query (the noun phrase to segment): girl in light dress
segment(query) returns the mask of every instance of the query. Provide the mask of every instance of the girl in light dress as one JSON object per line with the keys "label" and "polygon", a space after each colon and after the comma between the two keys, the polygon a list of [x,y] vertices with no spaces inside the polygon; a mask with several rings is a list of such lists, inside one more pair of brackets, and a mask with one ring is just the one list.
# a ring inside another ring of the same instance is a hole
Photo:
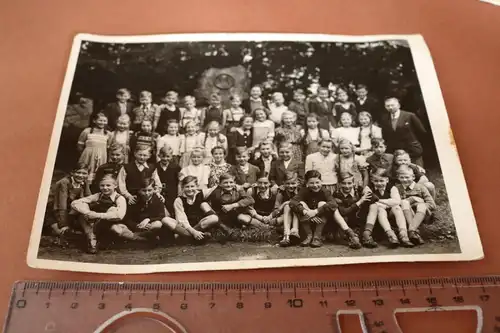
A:
{"label": "girl in light dress", "polygon": [[269,115],[269,119],[274,122],[275,126],[276,127],[281,126],[282,116],[284,112],[288,111],[288,107],[284,104],[285,100],[283,94],[280,92],[275,92],[272,96],[272,102],[269,106],[270,113]]}
{"label": "girl in light dress", "polygon": [[354,177],[354,185],[360,187],[365,187],[369,185],[368,164],[364,156],[356,155],[354,146],[349,140],[345,139],[340,139],[338,146],[339,154],[335,156],[334,169],[339,176],[342,173],[351,173]]}
{"label": "girl in light dress", "polygon": [[272,142],[274,140],[275,132],[275,128],[274,124],[271,120],[267,119],[267,111],[263,108],[256,108],[253,113],[254,117],[253,130],[253,134],[252,147],[254,147],[256,156],[253,157],[256,159],[260,156],[260,152],[258,150],[259,145],[264,141],[268,141]]}
{"label": "girl in light dress", "polygon": [[179,165],[180,157],[181,153],[180,152],[182,137],[179,133],[179,123],[174,119],[168,120],[167,129],[167,133],[158,139],[158,154],[163,147],[168,146],[172,149],[172,161]]}
{"label": "girl in light dress", "polygon": [[205,157],[204,164],[210,164],[212,161],[212,154],[211,152],[213,148],[218,146],[222,147],[227,151],[228,147],[228,143],[226,135],[220,133],[220,127],[219,123],[215,121],[211,121],[207,126],[206,132],[199,133],[199,142],[204,149]]}
{"label": "girl in light dress", "polygon": [[186,133],[181,135],[180,150],[180,154],[181,156],[179,164],[181,168],[189,165],[191,159],[190,154],[194,148],[200,146],[199,136],[197,132],[197,128],[194,122],[188,122],[185,127]]}
{"label": "girl in light dress", "polygon": [[219,185],[220,180],[220,176],[229,172],[232,166],[224,160],[228,150],[220,146],[212,148],[211,153],[212,157],[212,161],[208,164],[210,171],[208,182],[208,187],[210,188]]}
{"label": "girl in light dress", "polygon": [[92,126],[83,130],[78,139],[77,148],[81,154],[78,163],[83,164],[88,166],[88,180],[90,184],[94,179],[96,170],[103,164],[107,163],[107,150],[108,142],[110,138],[109,133],[106,129],[108,120],[104,113],[100,112],[93,117]]}
{"label": "girl in light dress", "polygon": [[[202,147],[196,146],[188,153],[190,160],[190,164],[182,168],[179,174],[179,181],[181,182],[187,176],[194,176],[198,179],[199,189],[203,190],[208,188],[208,183],[210,172],[210,166],[203,164],[204,156],[204,152]],[[179,192],[181,192],[181,188],[179,188]]]}
{"label": "girl in light dress", "polygon": [[356,148],[356,153],[362,155],[367,156],[371,155],[371,151],[372,147],[371,142],[372,138],[382,138],[382,132],[381,128],[373,124],[372,115],[366,111],[361,111],[358,116],[358,121],[360,125],[359,130],[359,147]]}
{"label": "girl in light dress", "polygon": [[320,141],[331,138],[327,130],[319,128],[319,123],[318,116],[313,113],[307,115],[305,123],[305,129],[301,129],[301,135],[303,139],[303,150],[306,157],[311,154],[315,153],[319,151],[319,143]]}
{"label": "girl in light dress", "polygon": [[245,111],[241,106],[242,101],[240,95],[233,95],[230,97],[231,107],[228,109],[224,110],[223,114],[222,127],[227,133],[231,132],[235,128],[239,126],[240,119],[245,115]]}
{"label": "girl in light dress", "polygon": [[294,159],[297,161],[303,161],[302,144],[302,138],[301,133],[299,127],[295,123],[296,116],[293,112],[289,111],[285,111],[282,115],[281,127],[276,129],[275,136],[276,146],[279,148],[282,142],[287,142],[291,143],[292,154]]}
{"label": "girl in light dress", "polygon": [[195,97],[189,95],[184,97],[184,108],[181,109],[181,114],[180,127],[184,132],[187,123],[192,122],[199,128],[201,121],[201,112],[196,107],[196,101]]}
{"label": "girl in light dress", "polygon": [[344,112],[340,118],[340,123],[341,127],[336,128],[332,129],[330,135],[337,147],[341,139],[346,139],[352,143],[355,147],[359,147],[359,139],[360,135],[359,132],[359,128],[353,126],[353,119],[351,114]]}
{"label": "girl in light dress", "polygon": [[125,114],[120,116],[117,120],[116,126],[116,130],[110,133],[110,138],[108,141],[108,148],[113,145],[118,144],[124,147],[124,157],[123,162],[124,164],[128,163],[129,159],[130,151],[130,139],[133,133],[133,132],[129,130],[130,126],[130,119],[129,115]]}

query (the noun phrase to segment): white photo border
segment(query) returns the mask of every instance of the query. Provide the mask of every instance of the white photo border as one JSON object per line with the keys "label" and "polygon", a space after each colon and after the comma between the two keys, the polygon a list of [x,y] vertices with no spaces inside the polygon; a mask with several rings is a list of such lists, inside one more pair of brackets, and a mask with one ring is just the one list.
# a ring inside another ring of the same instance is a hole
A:
{"label": "white photo border", "polygon": [[[31,233],[27,258],[28,265],[33,268],[100,273],[127,274],[140,274],[144,273],[271,268],[338,265],[368,263],[401,262],[469,261],[482,259],[484,254],[464,177],[436,72],[428,47],[421,35],[387,35],[353,36],[339,35],[275,33],[204,33],[198,34],[145,35],[141,36],[101,36],[89,34],[79,34],[74,38],[53,129],[47,158],[37,203],[33,226]],[[461,253],[445,254],[420,254],[388,255],[316,258],[259,260],[159,264],[131,265],[88,263],[73,262],[57,260],[39,259],[38,254],[46,206],[65,114],[82,42],[86,41],[108,43],[200,42],[243,41],[336,42],[360,43],[381,41],[406,40],[409,44],[423,97],[427,110],[433,110],[427,113],[432,131],[459,242]]]}

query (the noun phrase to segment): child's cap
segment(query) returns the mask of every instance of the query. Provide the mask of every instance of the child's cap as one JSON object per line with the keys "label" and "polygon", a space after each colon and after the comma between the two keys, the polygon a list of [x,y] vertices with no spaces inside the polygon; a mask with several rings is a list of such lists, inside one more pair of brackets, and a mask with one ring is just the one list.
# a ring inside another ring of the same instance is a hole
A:
{"label": "child's cap", "polygon": [[339,181],[341,182],[347,179],[353,178],[355,176],[352,173],[347,171],[348,172],[341,172],[338,176]]}

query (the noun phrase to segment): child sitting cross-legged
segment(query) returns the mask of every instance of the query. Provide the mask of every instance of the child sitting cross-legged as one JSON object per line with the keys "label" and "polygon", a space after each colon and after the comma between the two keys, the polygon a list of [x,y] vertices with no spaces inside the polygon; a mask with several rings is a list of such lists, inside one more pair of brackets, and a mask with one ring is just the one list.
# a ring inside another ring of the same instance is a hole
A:
{"label": "child sitting cross-legged", "polygon": [[[277,218],[273,215],[277,194],[277,190],[275,187],[271,188],[271,184],[267,176],[261,174],[258,178],[256,186],[248,189],[246,193],[254,199],[254,204],[249,209],[250,216],[257,221],[254,222],[254,226],[265,227],[268,225],[273,225],[277,224]],[[263,223],[260,226],[258,222]]]}
{"label": "child sitting cross-legged", "polygon": [[426,217],[430,217],[436,207],[435,201],[432,196],[424,185],[415,182],[415,176],[413,171],[408,165],[401,165],[396,171],[399,182],[396,186],[402,199],[401,206],[408,225],[408,235],[411,242],[416,245],[422,245],[424,242],[418,230],[420,225]]}
{"label": "child sitting cross-legged", "polygon": [[[99,186],[100,192],[92,195],[75,200],[71,204],[72,209],[79,214],[78,220],[87,238],[88,246],[88,252],[92,254],[97,253],[98,248],[97,239],[95,231],[99,223],[100,230],[109,229],[118,233],[118,227],[113,226],[120,222],[125,216],[127,208],[127,203],[125,198],[116,192],[116,180],[110,175],[106,175],[101,180]],[[119,227],[120,231],[120,236],[134,240],[141,238],[131,232],[121,232],[121,227]]]}
{"label": "child sitting cross-legged", "polygon": [[300,190],[297,195],[290,200],[290,208],[297,215],[307,237],[302,241],[301,246],[320,247],[323,245],[322,236],[323,229],[330,217],[334,217],[337,222],[343,220],[338,212],[337,205],[331,194],[322,188],[321,174],[315,170],[311,170],[305,173],[305,187]]}
{"label": "child sitting cross-legged", "polygon": [[181,182],[181,187],[182,191],[179,197],[175,199],[174,204],[175,217],[181,228],[176,228],[180,231],[182,227],[185,231],[182,235],[191,237],[198,242],[206,240],[210,235],[207,231],[219,224],[219,219],[206,200],[214,188],[203,190],[199,190],[198,183],[196,176],[186,176]]}
{"label": "child sitting cross-legged", "polygon": [[298,178],[296,173],[292,172],[287,172],[285,175],[283,188],[278,190],[275,202],[275,207],[273,212],[273,216],[277,217],[277,224],[283,224],[284,233],[283,238],[280,242],[280,246],[285,247],[298,243],[300,241],[299,230],[299,223],[297,215],[293,213],[289,205],[290,201],[298,192]]}
{"label": "child sitting cross-legged", "polygon": [[[372,235],[373,227],[377,221],[386,233],[390,247],[394,248],[401,244],[403,247],[413,247],[413,245],[409,240],[407,230],[406,221],[400,206],[401,198],[397,188],[393,184],[389,182],[389,173],[384,169],[375,169],[370,174],[371,183],[369,187],[372,192],[372,202],[370,206],[362,236],[362,245],[368,248],[373,248],[377,247],[377,243],[373,240]],[[390,224],[389,217],[394,217],[398,230],[399,241]]]}
{"label": "child sitting cross-legged", "polygon": [[121,236],[130,239],[130,231],[135,232],[133,239],[135,238],[152,240],[156,242],[158,236],[162,235],[161,230],[164,226],[165,229],[175,230],[177,223],[173,218],[167,217],[166,210],[163,202],[157,194],[154,185],[154,180],[150,178],[146,178],[141,183],[136,204],[129,207],[123,224],[114,225],[111,229]]}
{"label": "child sitting cross-legged", "polygon": [[227,234],[233,233],[231,228],[237,224],[261,226],[260,222],[250,216],[247,212],[249,207],[254,204],[254,199],[247,194],[245,190],[241,188],[237,188],[234,176],[228,173],[227,173],[220,176],[219,186],[211,193],[207,201],[220,218],[221,226]]}

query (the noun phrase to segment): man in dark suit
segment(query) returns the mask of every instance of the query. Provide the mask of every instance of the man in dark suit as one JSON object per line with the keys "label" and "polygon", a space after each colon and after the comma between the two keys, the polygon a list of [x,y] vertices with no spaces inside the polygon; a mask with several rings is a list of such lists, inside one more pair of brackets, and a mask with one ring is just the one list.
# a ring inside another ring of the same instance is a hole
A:
{"label": "man in dark suit", "polygon": [[382,111],[378,100],[372,96],[368,94],[367,86],[363,84],[359,84],[356,89],[356,93],[357,97],[355,101],[354,100],[357,112],[368,111],[372,116],[372,120],[379,124]]}
{"label": "man in dark suit", "polygon": [[108,120],[108,126],[113,132],[116,128],[117,120],[122,114],[128,114],[132,122],[132,115],[133,117],[132,111],[134,107],[133,103],[129,102],[130,96],[130,92],[126,89],[119,89],[116,96],[118,101],[108,104],[102,112],[107,116]]}
{"label": "man in dark suit", "polygon": [[408,152],[413,162],[418,165],[423,166],[423,161],[422,157],[423,149],[420,141],[427,133],[422,123],[416,115],[410,112],[400,110],[400,104],[398,99],[394,97],[385,98],[385,107],[388,112],[381,116],[380,125],[383,132],[383,136],[387,143],[387,151],[391,153],[398,149],[402,149]]}

